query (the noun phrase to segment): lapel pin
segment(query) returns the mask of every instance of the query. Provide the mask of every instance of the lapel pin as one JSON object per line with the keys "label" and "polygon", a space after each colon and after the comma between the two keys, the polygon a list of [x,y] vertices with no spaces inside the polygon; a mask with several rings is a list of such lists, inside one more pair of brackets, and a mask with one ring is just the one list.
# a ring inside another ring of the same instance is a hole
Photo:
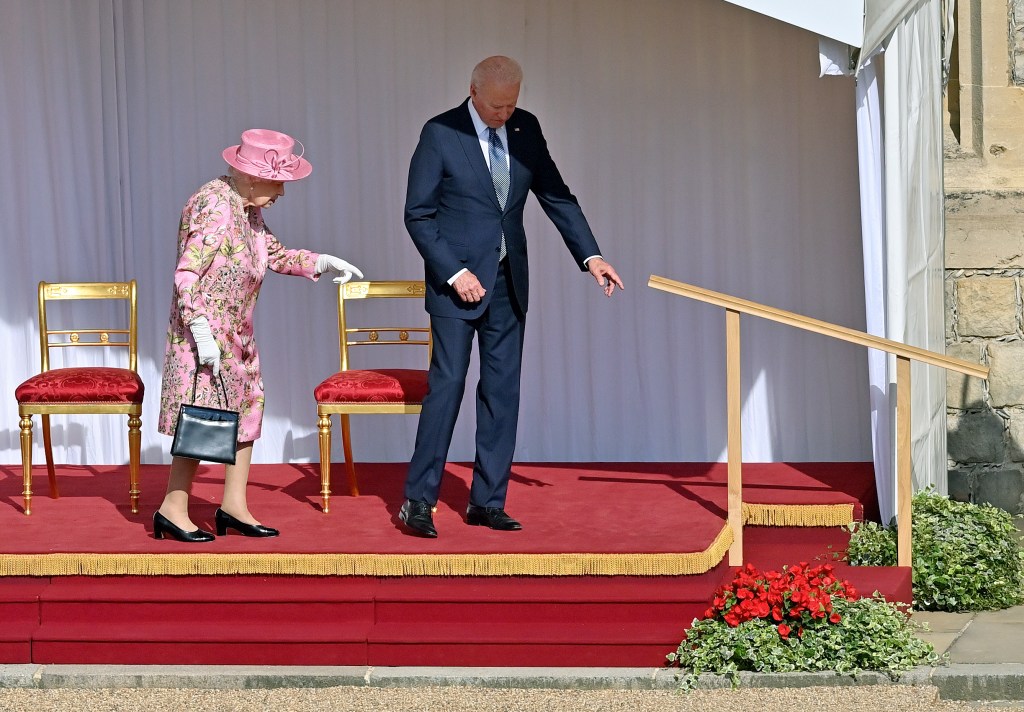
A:
{"label": "lapel pin", "polygon": [[521,130],[517,127],[516,127],[512,129],[514,132],[518,132]]}

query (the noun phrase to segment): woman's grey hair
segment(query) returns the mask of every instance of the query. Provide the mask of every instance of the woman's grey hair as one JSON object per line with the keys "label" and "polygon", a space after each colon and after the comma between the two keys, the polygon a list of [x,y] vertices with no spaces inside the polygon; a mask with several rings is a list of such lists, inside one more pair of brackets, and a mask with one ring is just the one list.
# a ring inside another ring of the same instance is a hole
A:
{"label": "woman's grey hair", "polygon": [[503,85],[520,84],[522,80],[523,74],[521,67],[516,60],[503,56],[493,56],[485,59],[476,65],[471,76],[471,84],[477,88],[491,83]]}

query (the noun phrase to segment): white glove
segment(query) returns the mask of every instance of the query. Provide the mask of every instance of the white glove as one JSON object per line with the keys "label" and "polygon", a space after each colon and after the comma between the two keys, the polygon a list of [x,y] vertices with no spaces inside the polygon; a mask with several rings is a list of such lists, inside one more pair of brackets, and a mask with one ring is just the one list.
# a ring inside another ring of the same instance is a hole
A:
{"label": "white glove", "polygon": [[348,282],[355,276],[363,278],[362,272],[355,266],[339,258],[326,254],[320,254],[316,262],[315,271],[318,274],[322,274],[328,271],[336,272],[340,276],[334,278],[333,282],[337,284],[343,284]]}
{"label": "white glove", "polygon": [[214,338],[206,317],[200,316],[190,323],[189,327],[196,343],[200,365],[210,365],[214,376],[218,376],[221,354],[220,350]]}

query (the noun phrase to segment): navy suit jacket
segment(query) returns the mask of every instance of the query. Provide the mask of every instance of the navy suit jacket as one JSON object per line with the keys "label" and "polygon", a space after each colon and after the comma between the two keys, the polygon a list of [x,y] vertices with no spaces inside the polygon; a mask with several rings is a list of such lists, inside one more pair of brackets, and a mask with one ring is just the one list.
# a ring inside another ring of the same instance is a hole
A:
{"label": "navy suit jacket", "polygon": [[[405,224],[426,265],[426,310],[433,315],[469,319],[477,317],[487,308],[496,278],[501,234],[505,235],[507,255],[518,306],[524,315],[528,307],[529,287],[526,239],[522,215],[528,193],[532,191],[558,230],[580,269],[586,271],[582,261],[601,252],[577,200],[564,182],[548,151],[537,117],[518,107],[506,123],[510,164],[510,188],[504,211],[499,206],[494,187],[466,101],[458,106],[430,120],[423,129],[410,166],[405,213]],[[474,273],[488,293],[480,303],[466,304],[446,281],[464,268]]]}

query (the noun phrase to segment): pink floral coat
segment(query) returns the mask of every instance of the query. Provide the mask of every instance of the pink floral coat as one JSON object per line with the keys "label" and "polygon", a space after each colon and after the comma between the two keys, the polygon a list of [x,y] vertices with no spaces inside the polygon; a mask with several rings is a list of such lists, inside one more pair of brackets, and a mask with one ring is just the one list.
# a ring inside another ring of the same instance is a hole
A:
{"label": "pink floral coat", "polygon": [[210,367],[200,368],[195,403],[235,410],[240,412],[238,442],[252,441],[260,437],[264,407],[264,388],[253,328],[253,312],[267,268],[282,274],[304,276],[316,281],[314,271],[318,253],[284,248],[266,226],[259,208],[244,209],[242,199],[227,176],[205,184],[187,202],[182,213],[178,237],[178,253],[162,382],[158,431],[169,436],[174,434],[180,403],[192,401],[193,378],[198,362],[197,350],[188,324],[199,316],[206,316],[221,353],[220,371],[227,391],[227,405],[223,403],[218,379],[213,379]]}

